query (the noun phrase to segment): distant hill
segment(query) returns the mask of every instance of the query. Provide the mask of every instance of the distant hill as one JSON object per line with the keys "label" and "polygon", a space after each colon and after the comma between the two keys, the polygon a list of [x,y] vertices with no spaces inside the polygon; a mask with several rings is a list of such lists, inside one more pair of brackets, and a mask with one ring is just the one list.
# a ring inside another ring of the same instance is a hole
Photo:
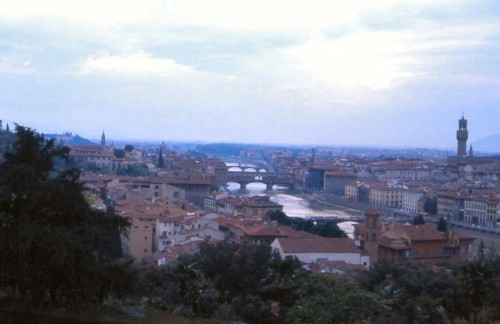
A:
{"label": "distant hill", "polygon": [[44,137],[48,139],[55,139],[56,143],[61,143],[59,142],[64,141],[65,145],[70,147],[76,145],[95,146],[99,145],[95,143],[78,135],[73,135],[70,133],[65,133],[63,134],[44,134]]}
{"label": "distant hill", "polygon": [[490,136],[479,140],[472,143],[473,149],[475,152],[494,153],[500,153],[500,134],[496,134],[491,136]]}

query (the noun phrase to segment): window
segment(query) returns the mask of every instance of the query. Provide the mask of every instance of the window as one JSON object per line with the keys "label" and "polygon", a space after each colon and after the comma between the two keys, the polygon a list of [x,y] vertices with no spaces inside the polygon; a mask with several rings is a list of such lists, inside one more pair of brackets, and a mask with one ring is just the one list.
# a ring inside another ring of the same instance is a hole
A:
{"label": "window", "polygon": [[176,198],[180,197],[179,196],[179,192],[175,191],[173,193],[173,197]]}
{"label": "window", "polygon": [[146,236],[145,239],[146,240],[149,238]]}

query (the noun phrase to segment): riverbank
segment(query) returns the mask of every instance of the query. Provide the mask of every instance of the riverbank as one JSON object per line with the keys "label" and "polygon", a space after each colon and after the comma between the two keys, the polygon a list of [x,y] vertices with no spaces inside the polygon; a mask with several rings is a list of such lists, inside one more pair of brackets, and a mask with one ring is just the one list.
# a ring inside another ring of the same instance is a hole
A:
{"label": "riverbank", "polygon": [[472,249],[473,254],[475,254],[479,247],[481,240],[483,240],[486,251],[484,252],[488,253],[488,251],[492,249],[495,251],[500,252],[500,236],[496,234],[482,232],[455,226],[451,226],[451,230],[467,235],[474,238]]}

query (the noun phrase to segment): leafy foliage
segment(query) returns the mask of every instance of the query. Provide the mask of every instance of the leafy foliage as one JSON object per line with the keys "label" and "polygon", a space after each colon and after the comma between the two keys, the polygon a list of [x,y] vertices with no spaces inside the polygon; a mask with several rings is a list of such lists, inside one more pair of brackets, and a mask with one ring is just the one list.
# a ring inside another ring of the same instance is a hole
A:
{"label": "leafy foliage", "polygon": [[340,229],[335,221],[331,220],[316,220],[318,221],[307,220],[300,218],[292,218],[287,216],[284,212],[277,210],[272,210],[267,213],[267,217],[271,220],[276,221],[279,225],[283,225],[290,226],[295,230],[300,231],[304,231],[315,234],[325,237],[347,237],[345,233]]}
{"label": "leafy foliage", "polygon": [[376,318],[387,312],[389,309],[378,295],[367,291],[351,283],[340,283],[332,277],[324,277],[310,276],[299,289],[298,294],[300,297],[297,301],[296,305],[290,309],[288,316],[289,321],[295,323],[358,323],[371,322]]}
{"label": "leafy foliage", "polygon": [[500,258],[498,255],[492,254],[486,257],[484,253],[484,243],[481,241],[480,251],[474,260],[468,262],[461,267],[458,278],[459,284],[459,295],[461,302],[461,314],[472,320],[476,324],[478,315],[483,311],[491,311],[492,317],[498,316],[499,307],[497,303],[492,303],[492,300],[499,300],[498,295],[500,271],[496,266]]}
{"label": "leafy foliage", "polygon": [[435,215],[437,212],[437,197],[435,196],[427,196],[425,197],[424,206],[424,211],[432,215]]}
{"label": "leafy foliage", "polygon": [[297,297],[294,293],[298,286],[298,279],[305,273],[298,260],[291,258],[283,260],[277,255],[272,254],[269,247],[263,246],[247,246],[222,242],[215,245],[207,244],[202,245],[200,252],[193,256],[183,256],[176,262],[158,269],[148,269],[141,273],[137,292],[153,300],[160,298],[167,304],[174,305],[184,305],[186,314],[194,314],[228,320],[243,320],[251,322],[269,322],[279,314],[272,314],[272,303],[280,303],[283,310],[292,305]]}
{"label": "leafy foliage", "polygon": [[177,261],[159,268],[145,269],[140,272],[136,293],[141,296],[146,296],[151,303],[169,309],[181,309],[184,315],[201,316],[231,321],[244,321],[250,323],[405,323],[448,323],[465,318],[479,319],[484,322],[498,320],[500,316],[497,290],[499,281],[500,255],[492,253],[483,256],[483,264],[479,266],[474,261],[449,268],[420,264],[379,263],[365,273],[352,277],[344,277],[328,274],[313,274],[303,269],[296,258],[281,259],[279,255],[271,253],[269,247],[240,245],[222,242],[217,244],[205,244],[201,246],[200,252],[193,256],[183,256]]}
{"label": "leafy foliage", "polygon": [[151,176],[153,174],[149,169],[146,164],[142,163],[138,164],[128,164],[126,168],[120,168],[116,170],[117,175],[122,175],[126,176],[139,177]]}
{"label": "leafy foliage", "polygon": [[447,225],[446,221],[442,216],[439,220],[437,227],[437,230],[441,232],[447,233]]}
{"label": "leafy foliage", "polygon": [[[0,162],[1,162],[3,158],[3,154],[10,152],[12,150],[12,146],[15,140],[15,136],[12,132],[5,130],[0,130]],[[7,126],[8,128],[8,123]]]}
{"label": "leafy foliage", "polygon": [[125,156],[125,150],[121,149],[114,149],[114,156],[117,158],[124,158]]}
{"label": "leafy foliage", "polygon": [[419,215],[414,217],[413,220],[413,225],[421,225],[425,224],[425,221],[422,214]]}
{"label": "leafy foliage", "polygon": [[13,147],[13,152],[4,154],[5,161],[0,165],[0,259],[9,261],[0,264],[0,286],[10,287],[13,294],[19,293],[23,298],[37,305],[44,301],[48,294],[54,301],[63,300],[78,302],[101,299],[110,291],[104,291],[99,278],[116,265],[111,263],[111,258],[119,256],[120,252],[112,253],[110,237],[117,237],[120,228],[127,225],[119,218],[111,214],[92,210],[83,196],[83,184],[79,182],[79,170],[56,168],[55,161],[67,161],[69,149],[65,147],[56,147],[53,140],[46,141],[33,130],[20,126],[16,126],[16,140]]}

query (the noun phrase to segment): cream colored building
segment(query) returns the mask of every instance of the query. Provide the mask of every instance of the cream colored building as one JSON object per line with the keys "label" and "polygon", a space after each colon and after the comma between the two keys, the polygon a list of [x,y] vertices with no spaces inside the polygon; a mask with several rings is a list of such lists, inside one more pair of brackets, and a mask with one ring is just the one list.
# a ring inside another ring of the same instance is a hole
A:
{"label": "cream colored building", "polygon": [[393,208],[401,208],[402,200],[402,187],[395,187],[384,184],[374,184],[370,186],[370,192],[369,197],[370,203],[375,205]]}
{"label": "cream colored building", "polygon": [[418,210],[419,202],[424,196],[424,193],[422,189],[418,188],[410,188],[401,191],[401,195],[402,201],[401,209],[405,212],[411,214],[417,214],[422,210]]}
{"label": "cream colored building", "polygon": [[126,234],[121,236],[122,245],[122,249],[124,256],[134,258],[136,262],[141,262],[146,257],[153,255],[156,251],[155,245],[156,241],[156,218],[152,217],[144,217],[140,215],[136,215],[127,217],[131,223],[131,225]]}

